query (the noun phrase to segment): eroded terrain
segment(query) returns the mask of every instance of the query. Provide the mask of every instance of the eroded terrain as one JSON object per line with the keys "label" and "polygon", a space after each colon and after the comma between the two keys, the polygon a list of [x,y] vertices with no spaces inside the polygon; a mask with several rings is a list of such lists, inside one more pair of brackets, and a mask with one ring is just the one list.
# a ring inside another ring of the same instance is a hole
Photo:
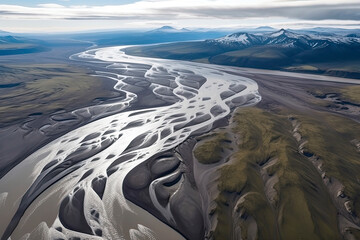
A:
{"label": "eroded terrain", "polygon": [[[358,86],[338,83],[321,83],[316,80],[293,78],[286,79],[270,75],[258,75],[252,77],[258,81],[262,101],[255,107],[239,109],[233,114],[229,126],[223,127],[199,138],[194,151],[197,160],[198,169],[204,169],[213,181],[207,181],[204,189],[214,189],[207,196],[210,202],[206,213],[209,218],[207,235],[215,239],[359,239],[360,228],[359,215],[360,211],[359,197],[360,187],[358,173],[360,169],[359,141],[360,135],[359,119],[360,111],[356,95],[352,96],[347,93],[357,91]],[[218,154],[209,155],[204,149],[217,149]],[[336,99],[328,98],[329,95],[336,96]],[[354,106],[351,110],[346,105]]]}

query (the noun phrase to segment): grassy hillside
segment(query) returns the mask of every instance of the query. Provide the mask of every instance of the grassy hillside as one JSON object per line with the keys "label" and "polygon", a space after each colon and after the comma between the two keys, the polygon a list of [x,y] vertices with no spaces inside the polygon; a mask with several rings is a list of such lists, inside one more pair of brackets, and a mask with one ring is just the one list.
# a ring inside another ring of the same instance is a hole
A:
{"label": "grassy hillside", "polygon": [[197,146],[197,147],[194,151],[194,155],[199,162],[205,164],[210,164],[219,162],[223,157],[223,153],[227,150],[232,150],[231,146],[230,145],[230,139],[228,138],[228,134],[225,132],[218,132],[215,134],[210,136],[206,136],[204,140],[204,142]]}
{"label": "grassy hillside", "polygon": [[[341,231],[338,226],[339,207],[344,206],[335,203],[332,185],[326,184],[326,179],[340,182],[344,185],[343,190],[344,198],[349,198],[352,214],[360,214],[360,186],[358,182],[360,169],[360,153],[354,144],[354,139],[360,139],[360,128],[358,124],[351,120],[328,113],[319,113],[305,114],[286,109],[279,112],[271,112],[255,107],[238,110],[233,117],[234,125],[231,129],[229,126],[226,133],[235,135],[238,143],[238,150],[233,153],[229,161],[218,169],[219,174],[218,185],[219,195],[215,198],[216,206],[213,213],[218,222],[215,230],[212,234],[215,239],[230,239],[240,234],[243,239],[342,239]],[[225,147],[223,139],[225,134],[221,132],[213,134],[211,141],[204,142],[213,149],[221,149]],[[201,153],[204,149],[202,144],[195,151],[195,157],[201,156],[202,164],[206,158],[211,164],[213,159]],[[360,232],[355,229],[350,228],[346,230],[357,237]],[[316,161],[322,161],[321,172],[317,168]],[[315,164],[312,160],[311,156],[316,156]]]}
{"label": "grassy hillside", "polygon": [[352,102],[356,104],[360,104],[360,86],[351,86],[353,87],[349,87],[341,89],[340,92],[343,96],[345,100]]}

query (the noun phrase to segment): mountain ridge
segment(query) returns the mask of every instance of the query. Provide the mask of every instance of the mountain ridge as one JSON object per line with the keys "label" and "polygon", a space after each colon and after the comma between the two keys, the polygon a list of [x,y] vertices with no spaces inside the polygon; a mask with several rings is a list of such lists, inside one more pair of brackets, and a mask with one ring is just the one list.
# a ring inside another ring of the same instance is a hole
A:
{"label": "mountain ridge", "polygon": [[360,71],[358,67],[360,63],[360,38],[357,37],[357,30],[352,34],[346,36],[332,33],[303,33],[291,31],[287,29],[280,29],[280,30],[269,32],[250,32],[242,31],[230,34],[223,37],[201,41],[169,43],[165,45],[141,46],[128,49],[127,54],[141,56],[193,61],[223,65],[264,69],[280,70],[313,73],[324,74],[341,77],[360,78]]}
{"label": "mountain ridge", "polygon": [[237,47],[246,47],[258,45],[281,45],[285,47],[290,47],[313,48],[311,49],[322,48],[330,45],[339,44],[360,45],[360,38],[356,34],[352,34],[345,36],[334,35],[330,36],[320,34],[302,34],[294,32],[285,29],[281,29],[275,32],[267,33],[253,33],[241,32],[230,34],[224,37],[216,39],[206,40],[210,43],[216,44],[220,44]]}

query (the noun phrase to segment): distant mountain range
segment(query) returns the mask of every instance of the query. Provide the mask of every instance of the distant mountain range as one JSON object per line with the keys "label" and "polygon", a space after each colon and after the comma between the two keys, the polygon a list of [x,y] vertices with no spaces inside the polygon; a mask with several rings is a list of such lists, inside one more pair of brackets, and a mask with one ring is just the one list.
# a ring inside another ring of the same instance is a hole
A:
{"label": "distant mountain range", "polygon": [[257,27],[256,30],[257,30],[260,31],[258,30],[263,31],[272,31],[276,30],[276,29],[269,26],[259,26],[261,27]]}
{"label": "distant mountain range", "polygon": [[186,29],[187,28],[177,29],[176,28],[169,26],[164,26],[160,28],[158,28],[147,32],[152,33],[160,32],[165,33],[177,33],[190,32],[190,30]]}
{"label": "distant mountain range", "polygon": [[324,48],[328,47],[332,45],[342,45],[342,44],[354,46],[354,47],[359,46],[360,42],[360,38],[358,38],[357,34],[350,34],[346,36],[333,35],[313,34],[300,34],[296,33],[283,29],[275,32],[269,33],[264,33],[252,34],[244,32],[236,33],[228,35],[224,37],[212,40],[206,40],[210,43],[223,45],[225,47],[237,48],[237,49],[246,47],[262,45],[278,45],[282,47],[294,48],[311,49],[317,49]]}
{"label": "distant mountain range", "polygon": [[151,46],[134,47],[127,50],[127,54],[164,58],[187,60],[209,63],[246,67],[284,70],[327,74],[339,76],[360,78],[360,70],[358,67],[360,63],[360,40],[358,30],[353,33],[346,32],[346,34],[336,34],[332,32],[316,32],[312,30],[307,33],[303,30],[295,31],[282,29],[270,32],[268,27],[261,27],[267,31],[259,31],[259,29],[247,32],[239,32],[227,35],[223,37],[201,41],[189,42],[173,43]]}
{"label": "distant mountain range", "polygon": [[158,43],[172,42],[183,41],[202,40],[212,38],[217,38],[225,35],[229,33],[229,31],[223,30],[190,30],[185,28],[179,29],[169,26],[163,26],[163,27],[148,31],[114,31],[90,33],[72,34],[67,36],[75,39],[94,42],[99,46],[127,45],[153,44]]}

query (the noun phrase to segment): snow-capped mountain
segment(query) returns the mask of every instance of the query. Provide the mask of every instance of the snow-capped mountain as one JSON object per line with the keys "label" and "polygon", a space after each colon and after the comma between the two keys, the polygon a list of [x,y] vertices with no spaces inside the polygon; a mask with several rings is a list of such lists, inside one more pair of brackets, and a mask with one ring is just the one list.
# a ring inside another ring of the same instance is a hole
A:
{"label": "snow-capped mountain", "polygon": [[246,33],[236,33],[225,36],[225,37],[213,40],[208,40],[215,43],[217,42],[221,44],[232,44],[244,46],[248,46],[260,44],[262,42],[262,38],[263,37],[252,34]]}
{"label": "snow-capped mountain", "polygon": [[275,32],[267,33],[258,33],[252,34],[243,32],[231,34],[224,37],[212,40],[206,40],[211,43],[212,43],[226,47],[247,47],[261,45],[276,45],[282,47],[293,47],[307,49],[313,49],[326,47],[332,45],[344,44],[349,45],[360,45],[360,38],[355,35],[342,36],[338,35],[324,35],[320,33],[312,34],[303,34],[297,33],[283,29]]}
{"label": "snow-capped mountain", "polygon": [[273,45],[283,45],[289,47],[305,45],[311,45],[307,43],[310,39],[307,36],[298,34],[297,34],[283,29],[279,30],[279,31],[264,35],[264,44]]}

